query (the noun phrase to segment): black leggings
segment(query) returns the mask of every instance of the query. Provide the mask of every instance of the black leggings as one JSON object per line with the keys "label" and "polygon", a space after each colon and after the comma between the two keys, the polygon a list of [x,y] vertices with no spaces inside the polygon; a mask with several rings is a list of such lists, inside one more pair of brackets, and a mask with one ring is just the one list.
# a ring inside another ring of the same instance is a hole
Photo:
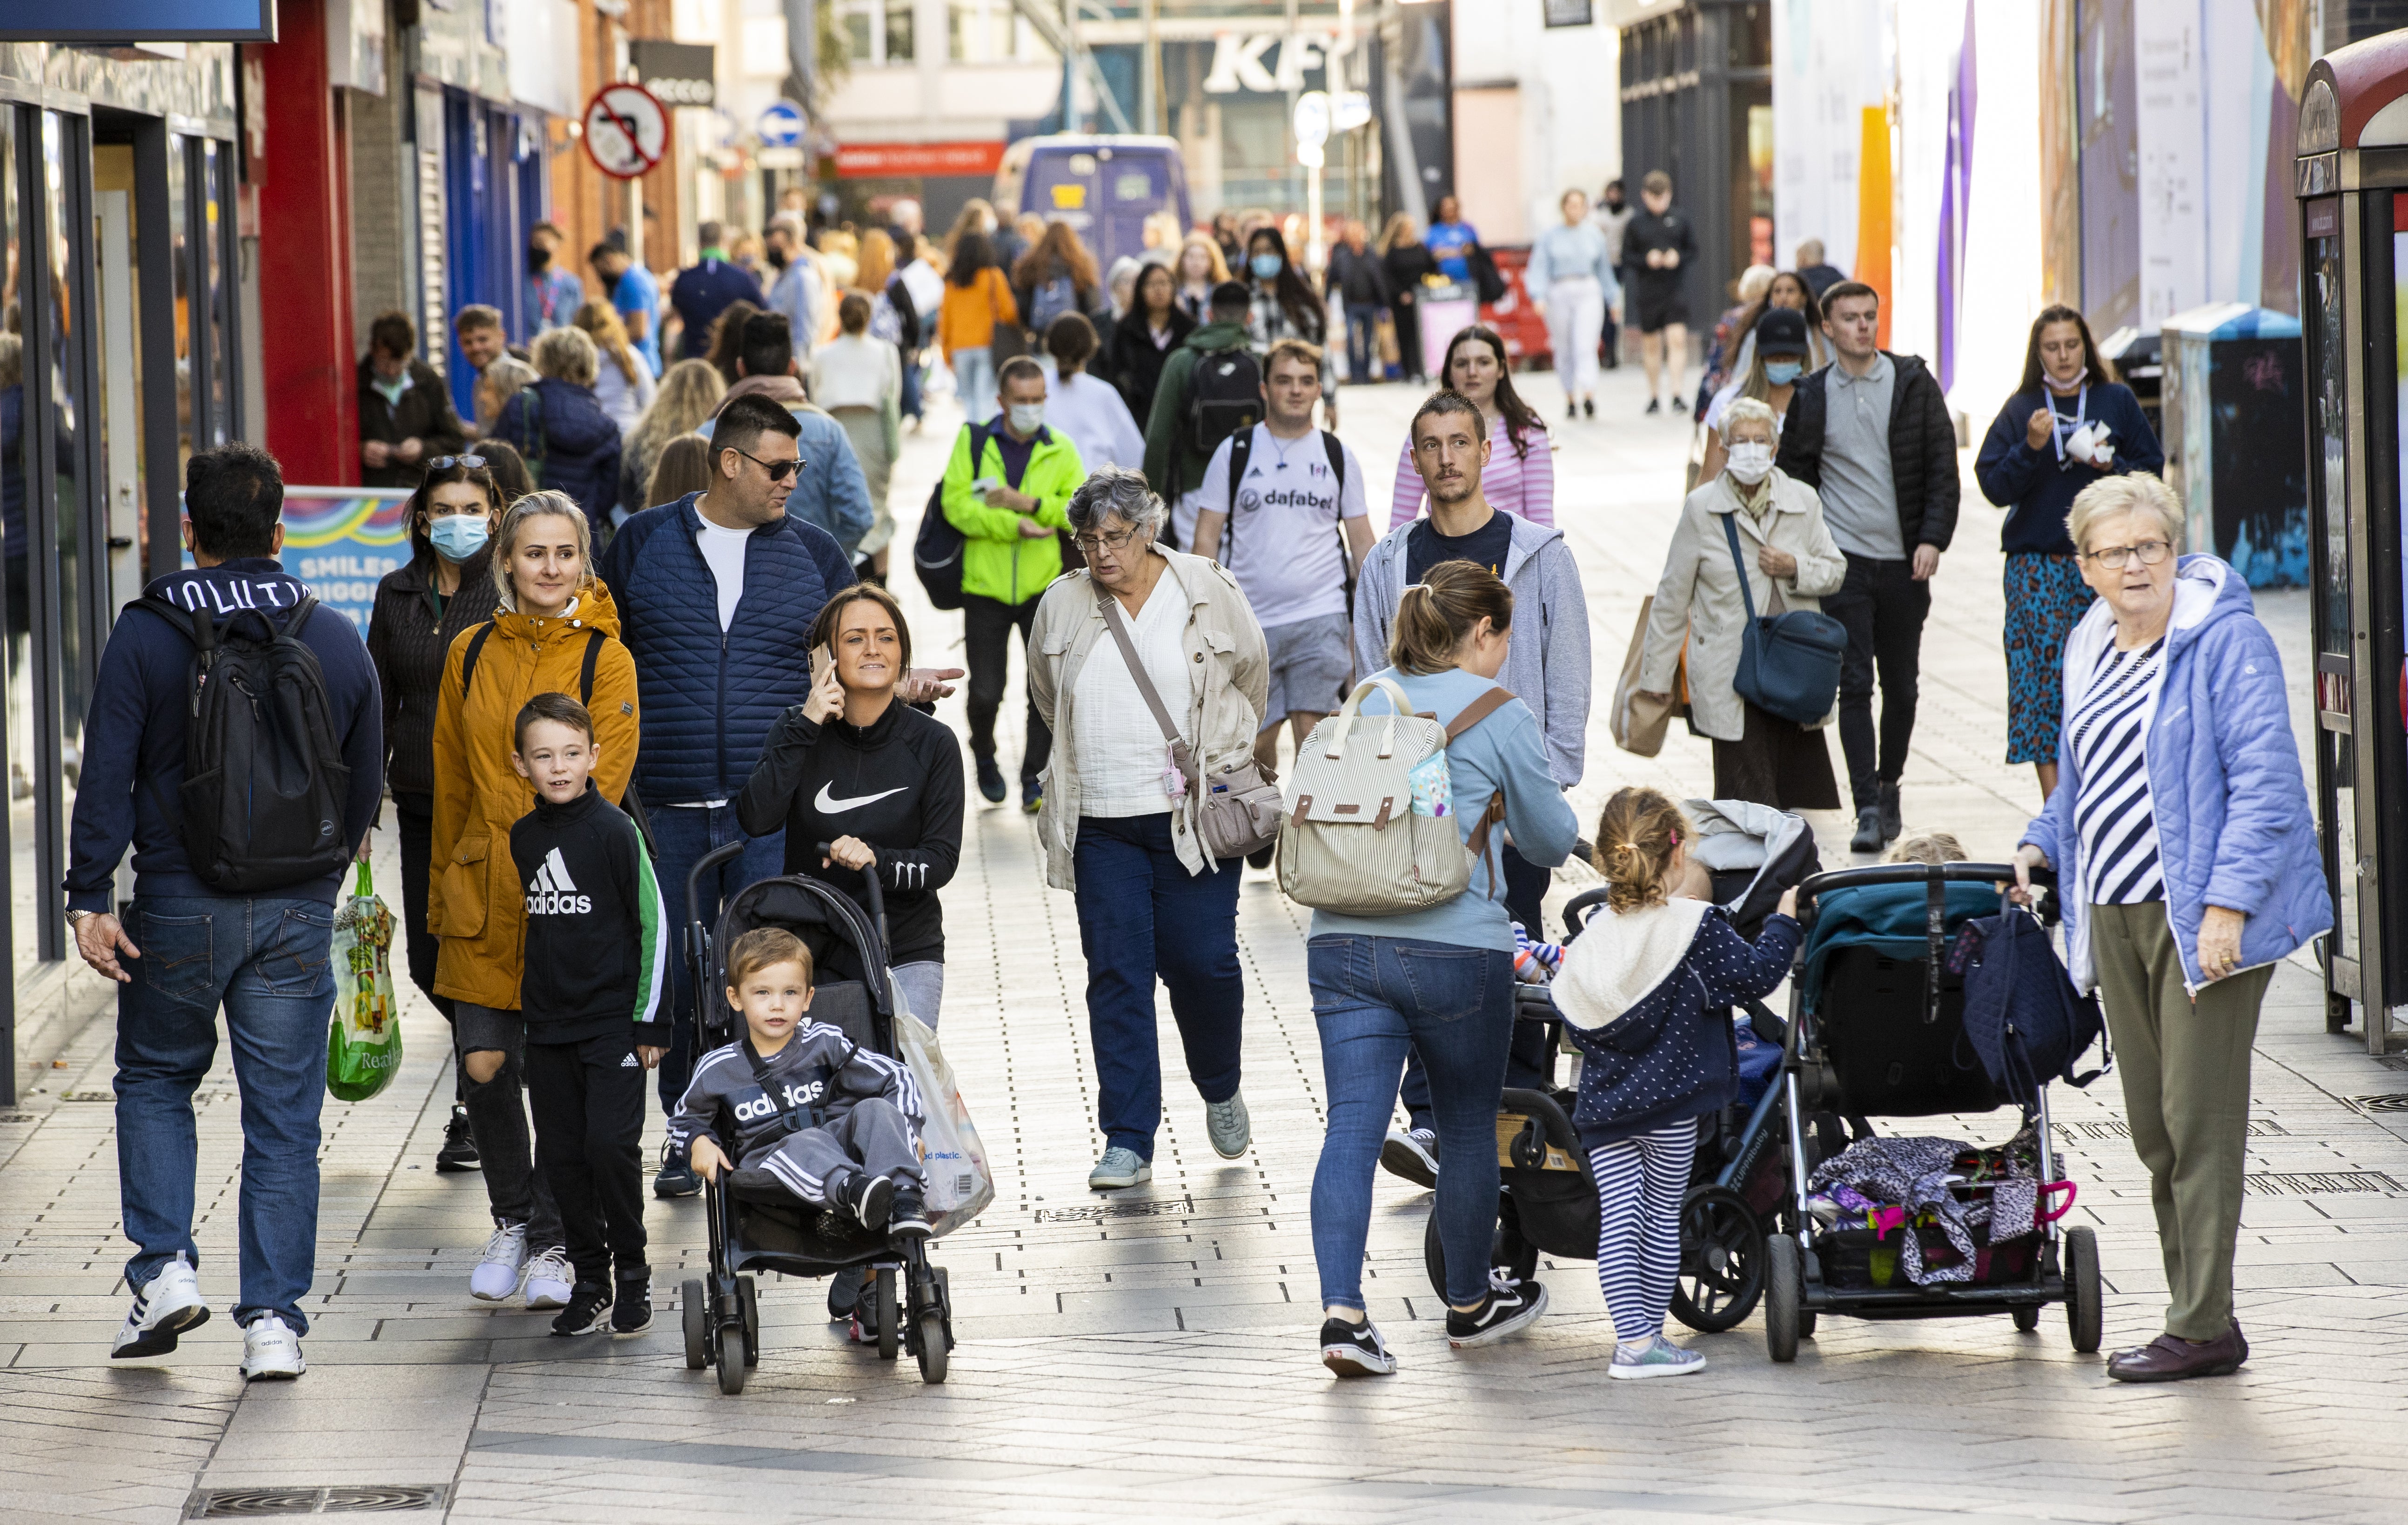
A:
{"label": "black leggings", "polygon": [[[454,1019],[454,1001],[435,991],[435,981],[440,940],[426,930],[431,875],[432,799],[428,794],[394,794],[394,799],[402,870],[402,918],[406,945],[406,961],[409,978],[449,1023]],[[465,1100],[466,1079],[455,1064],[455,1105]]]}

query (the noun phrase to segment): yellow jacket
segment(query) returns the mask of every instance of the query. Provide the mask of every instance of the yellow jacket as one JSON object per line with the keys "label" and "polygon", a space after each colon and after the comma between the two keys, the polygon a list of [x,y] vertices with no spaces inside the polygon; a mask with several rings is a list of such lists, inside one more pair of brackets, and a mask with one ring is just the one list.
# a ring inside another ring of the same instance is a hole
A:
{"label": "yellow jacket", "polygon": [[509,828],[534,806],[534,787],[512,767],[515,717],[529,698],[545,691],[578,696],[586,649],[596,629],[606,637],[595,666],[591,705],[599,754],[595,779],[603,797],[617,802],[627,788],[638,756],[639,726],[638,689],[633,658],[618,638],[620,621],[607,588],[597,580],[586,587],[564,616],[540,620],[509,608],[497,610],[475,667],[473,692],[463,693],[464,654],[481,626],[463,631],[449,648],[437,705],[433,742],[434,800],[427,929],[441,939],[436,978],[437,993],[496,1009],[519,1009],[525,903],[509,848]]}

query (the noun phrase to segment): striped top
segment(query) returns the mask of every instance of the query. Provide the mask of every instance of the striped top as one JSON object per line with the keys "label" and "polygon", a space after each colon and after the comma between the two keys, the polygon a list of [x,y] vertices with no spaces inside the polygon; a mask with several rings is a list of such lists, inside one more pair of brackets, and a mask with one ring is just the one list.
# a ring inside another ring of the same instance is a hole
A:
{"label": "striped top", "polygon": [[2065,723],[2080,783],[2074,807],[2074,820],[2087,877],[2086,900],[2093,905],[2124,905],[2163,900],[2165,890],[2145,764],[2145,727],[2165,672],[2163,636],[2143,649],[2124,652],[2110,643],[2101,654],[2088,688]]}
{"label": "striped top", "polygon": [[[1490,507],[1552,528],[1555,482],[1550,440],[1542,425],[1524,435],[1527,457],[1518,456],[1511,439],[1502,430],[1492,431],[1494,447],[1480,481],[1484,496]],[[1406,524],[1421,515],[1426,506],[1426,490],[1412,460],[1410,437],[1401,448],[1392,503],[1391,530]]]}

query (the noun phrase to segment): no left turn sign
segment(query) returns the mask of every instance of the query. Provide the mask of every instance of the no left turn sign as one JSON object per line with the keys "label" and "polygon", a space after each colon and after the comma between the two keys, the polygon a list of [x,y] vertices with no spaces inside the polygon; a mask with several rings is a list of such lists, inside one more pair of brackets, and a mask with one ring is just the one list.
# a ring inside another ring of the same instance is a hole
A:
{"label": "no left turn sign", "polygon": [[661,101],[649,91],[638,84],[617,83],[605,86],[595,93],[584,111],[582,140],[587,155],[603,174],[624,179],[638,178],[662,161],[668,145],[668,113]]}

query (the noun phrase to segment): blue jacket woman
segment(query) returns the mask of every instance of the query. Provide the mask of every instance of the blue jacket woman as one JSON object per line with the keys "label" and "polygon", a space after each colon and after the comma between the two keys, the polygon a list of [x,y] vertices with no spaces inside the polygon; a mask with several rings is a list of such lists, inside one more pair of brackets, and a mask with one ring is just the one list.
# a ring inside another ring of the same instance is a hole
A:
{"label": "blue jacket woman", "polygon": [[601,406],[593,388],[599,356],[590,337],[573,327],[544,332],[534,345],[534,363],[541,378],[509,400],[496,419],[493,435],[514,445],[526,460],[538,487],[568,493],[583,510],[594,538],[599,542],[610,529],[609,510],[619,503],[622,440],[618,425]]}

